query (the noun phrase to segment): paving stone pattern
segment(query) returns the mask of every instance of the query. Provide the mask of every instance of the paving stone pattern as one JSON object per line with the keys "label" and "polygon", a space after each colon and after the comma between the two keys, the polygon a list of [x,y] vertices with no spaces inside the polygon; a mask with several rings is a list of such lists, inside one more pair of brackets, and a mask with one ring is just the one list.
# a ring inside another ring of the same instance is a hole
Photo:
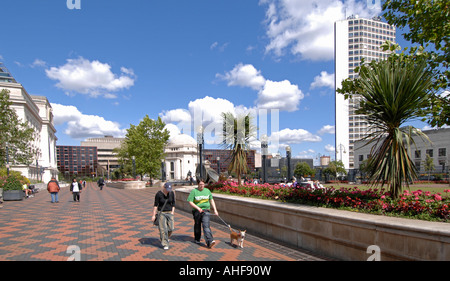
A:
{"label": "paving stone pattern", "polygon": [[255,236],[250,233],[247,234],[243,249],[230,244],[228,227],[217,222],[211,222],[216,245],[211,249],[207,248],[203,240],[201,246],[193,242],[193,220],[191,214],[177,209],[175,216],[175,231],[171,238],[169,251],[161,247],[158,229],[151,224],[151,218],[154,195],[158,188],[154,187],[137,190],[127,190],[104,187],[102,191],[93,183],[88,183],[86,188],[82,191],[80,202],[74,202],[68,187],[62,188],[59,194],[59,203],[51,203],[50,193],[43,189],[33,197],[19,201],[5,201],[0,210],[0,261],[65,261],[76,256],[78,248],[80,260],[85,261],[297,261],[301,260],[312,261],[329,260],[328,258]]}

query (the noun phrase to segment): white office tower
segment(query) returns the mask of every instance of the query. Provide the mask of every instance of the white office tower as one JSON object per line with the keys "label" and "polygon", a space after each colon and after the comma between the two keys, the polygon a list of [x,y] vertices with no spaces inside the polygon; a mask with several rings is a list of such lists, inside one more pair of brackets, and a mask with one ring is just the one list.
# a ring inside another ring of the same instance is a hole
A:
{"label": "white office tower", "polygon": [[[341,87],[341,82],[347,78],[354,78],[358,75],[353,71],[360,63],[362,57],[366,62],[382,60],[388,58],[389,52],[383,52],[379,47],[388,40],[395,43],[395,27],[381,21],[379,17],[370,19],[358,18],[358,16],[351,16],[344,20],[335,22],[335,85],[336,89]],[[364,115],[357,115],[354,113],[356,108],[359,104],[359,97],[354,95],[352,99],[345,100],[344,95],[335,92],[335,130],[336,160],[342,160],[346,169],[359,168],[354,166],[354,142],[365,136],[368,132],[368,124]]]}

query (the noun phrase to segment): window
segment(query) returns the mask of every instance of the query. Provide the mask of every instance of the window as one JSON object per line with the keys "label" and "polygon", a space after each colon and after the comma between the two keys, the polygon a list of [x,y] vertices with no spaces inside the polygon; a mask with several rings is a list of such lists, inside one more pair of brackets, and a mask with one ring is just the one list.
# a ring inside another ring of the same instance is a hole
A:
{"label": "window", "polygon": [[426,154],[430,156],[431,157],[433,157],[433,149],[427,149],[426,152]]}
{"label": "window", "polygon": [[359,161],[363,161],[363,155],[359,155]]}
{"label": "window", "polygon": [[438,152],[438,156],[441,157],[446,156],[446,148],[439,148]]}
{"label": "window", "polygon": [[421,162],[417,161],[413,164],[415,164],[415,167],[417,171],[420,171],[420,163]]}
{"label": "window", "polygon": [[421,158],[421,150],[415,150],[415,158]]}

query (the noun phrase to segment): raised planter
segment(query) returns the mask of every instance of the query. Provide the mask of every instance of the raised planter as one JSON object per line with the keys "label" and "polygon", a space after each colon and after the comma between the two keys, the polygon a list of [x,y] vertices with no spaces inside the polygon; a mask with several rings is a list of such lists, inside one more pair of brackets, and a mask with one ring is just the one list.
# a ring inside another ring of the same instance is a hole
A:
{"label": "raised planter", "polygon": [[3,200],[6,201],[18,201],[23,200],[24,194],[25,193],[21,190],[4,190],[3,193]]}
{"label": "raised planter", "polygon": [[106,183],[106,187],[109,187],[121,189],[141,189],[145,188],[145,181],[118,181],[116,182]]}
{"label": "raised planter", "polygon": [[[342,260],[366,260],[377,255],[382,260],[430,260],[434,261],[443,260],[450,261],[450,223],[432,222],[359,213],[347,211],[286,203],[275,201],[219,194],[213,194],[220,216],[235,229],[247,229],[248,232],[290,244],[290,245],[315,252],[326,256]],[[190,212],[191,208],[186,200],[193,187],[176,188],[176,202],[177,208]]]}

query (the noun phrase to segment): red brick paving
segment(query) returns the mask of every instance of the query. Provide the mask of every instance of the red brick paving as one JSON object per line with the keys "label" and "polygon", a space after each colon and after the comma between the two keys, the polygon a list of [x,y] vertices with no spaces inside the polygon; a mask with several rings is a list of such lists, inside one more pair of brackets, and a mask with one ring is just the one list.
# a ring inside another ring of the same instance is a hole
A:
{"label": "red brick paving", "polygon": [[67,261],[73,254],[69,247],[79,247],[81,261],[291,261],[302,260],[311,261],[326,260],[326,258],[298,249],[292,248],[248,234],[243,249],[230,245],[228,229],[219,223],[211,222],[214,237],[217,243],[211,250],[204,245],[198,245],[193,242],[193,220],[191,214],[178,210],[175,216],[175,230],[172,236],[169,250],[163,250],[160,244],[158,229],[151,224],[152,205],[157,188],[153,187],[139,190],[124,190],[105,187],[101,192],[93,183],[89,183],[81,194],[81,202],[74,202],[68,188],[63,188],[59,194],[59,203],[50,203],[50,195],[44,190],[36,194],[34,198],[25,199],[21,201],[5,201],[0,212],[0,261]]}

